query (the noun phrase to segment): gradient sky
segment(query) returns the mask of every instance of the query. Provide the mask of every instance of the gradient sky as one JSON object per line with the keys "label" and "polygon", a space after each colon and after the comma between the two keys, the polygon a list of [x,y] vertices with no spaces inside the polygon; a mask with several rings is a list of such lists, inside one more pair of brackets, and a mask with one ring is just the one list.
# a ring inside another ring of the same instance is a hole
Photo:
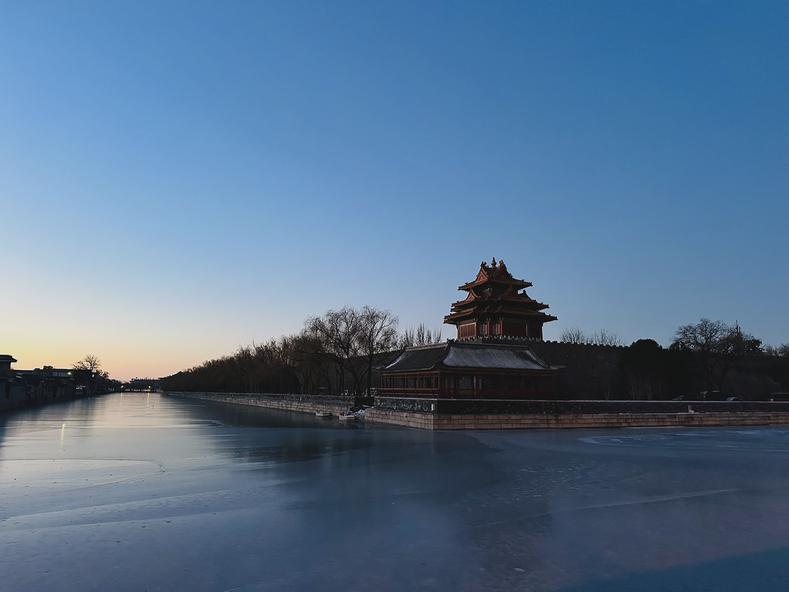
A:
{"label": "gradient sky", "polygon": [[252,342],[299,330],[307,316],[344,305],[370,304],[393,311],[407,327],[421,321],[438,328],[460,284],[474,277],[481,259],[503,258],[514,275],[535,282],[530,295],[548,303],[560,320],[546,327],[547,338],[557,338],[564,328],[607,329],[629,341],[648,336],[667,344],[678,325],[706,317],[735,322],[770,343],[789,342],[787,220],[789,216],[789,4],[785,2],[194,2],[2,2],[0,9],[0,228],[5,263],[0,288],[0,352],[17,356],[19,368],[69,364],[87,353],[96,353],[115,377],[164,375]]}

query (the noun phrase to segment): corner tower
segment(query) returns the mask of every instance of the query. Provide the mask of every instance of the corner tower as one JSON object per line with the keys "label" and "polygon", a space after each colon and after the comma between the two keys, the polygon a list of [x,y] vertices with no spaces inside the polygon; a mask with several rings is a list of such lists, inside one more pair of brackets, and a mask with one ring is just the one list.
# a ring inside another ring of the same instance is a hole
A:
{"label": "corner tower", "polygon": [[503,261],[496,262],[495,257],[489,266],[484,260],[474,281],[461,285],[458,289],[468,293],[465,299],[453,303],[449,314],[444,317],[444,323],[457,326],[457,339],[473,339],[481,337],[496,337],[543,338],[543,324],[558,318],[543,312],[548,306],[529,297],[524,289],[533,286],[530,282],[513,278]]}

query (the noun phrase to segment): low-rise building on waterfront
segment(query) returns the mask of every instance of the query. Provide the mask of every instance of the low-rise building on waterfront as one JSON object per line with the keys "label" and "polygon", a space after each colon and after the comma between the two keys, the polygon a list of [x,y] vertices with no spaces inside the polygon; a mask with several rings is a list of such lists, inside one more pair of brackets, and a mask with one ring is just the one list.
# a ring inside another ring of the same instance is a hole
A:
{"label": "low-rise building on waterfront", "polygon": [[48,365],[30,370],[26,369],[15,369],[11,366],[18,361],[10,354],[0,354],[0,410],[4,410],[57,400],[69,399],[106,392],[108,390],[103,384],[104,380],[98,382],[92,371],[73,368],[58,368]]}
{"label": "low-rise building on waterfront", "polygon": [[25,385],[17,376],[15,372],[10,366],[18,361],[12,356],[8,354],[0,354],[0,410],[20,406],[25,403],[26,397]]}

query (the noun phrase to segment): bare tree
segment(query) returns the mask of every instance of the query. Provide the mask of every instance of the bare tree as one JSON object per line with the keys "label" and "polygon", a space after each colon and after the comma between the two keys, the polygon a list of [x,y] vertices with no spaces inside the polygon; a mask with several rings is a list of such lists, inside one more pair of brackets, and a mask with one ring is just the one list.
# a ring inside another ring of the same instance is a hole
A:
{"label": "bare tree", "polygon": [[766,346],[764,349],[765,353],[771,356],[779,358],[789,358],[789,344],[783,344],[779,346]]}
{"label": "bare tree", "polygon": [[311,393],[316,394],[320,392],[322,382],[330,383],[330,365],[321,339],[315,335],[306,331],[294,336],[283,337],[280,342],[287,365],[293,368],[299,382],[301,393]]}
{"label": "bare tree", "polygon": [[366,362],[367,394],[371,392],[374,359],[377,355],[394,349],[397,342],[397,318],[387,311],[382,311],[366,305],[358,314],[359,324],[359,330],[357,338],[359,351]]}
{"label": "bare tree", "polygon": [[92,373],[97,373],[101,371],[101,363],[98,357],[92,354],[88,354],[82,359],[72,365],[72,368],[76,370],[86,370]]}
{"label": "bare tree", "polygon": [[684,325],[678,328],[671,349],[694,352],[699,355],[703,363],[705,384],[706,390],[721,390],[724,382],[731,368],[731,361],[735,356],[763,353],[761,340],[743,332],[738,324],[731,326],[723,322],[703,318],[696,324]]}
{"label": "bare tree", "polygon": [[560,340],[561,342],[575,344],[584,344],[588,342],[587,338],[583,332],[580,328],[575,327],[573,328],[566,329],[561,333]]}
{"label": "bare tree", "polygon": [[681,326],[677,331],[672,346],[676,349],[683,349],[707,354],[728,355],[742,355],[762,353],[762,341],[749,334],[743,332],[738,324],[731,326],[721,321],[713,321],[703,318],[698,323]]}
{"label": "bare tree", "polygon": [[337,382],[340,392],[344,392],[346,375],[351,379],[350,391],[357,397],[362,391],[362,385],[366,383],[367,393],[371,389],[374,360],[377,355],[395,348],[397,341],[397,318],[388,312],[365,306],[361,310],[345,307],[339,310],[330,310],[322,316],[309,319],[306,324],[305,334],[318,340],[323,351],[333,362],[336,368]]}
{"label": "bare tree", "polygon": [[565,343],[578,344],[608,346],[622,346],[622,341],[619,336],[604,329],[599,330],[594,333],[587,335],[580,329],[576,327],[564,330],[561,335],[560,340]]}
{"label": "bare tree", "polygon": [[593,334],[589,339],[588,343],[595,345],[606,346],[621,346],[623,343],[621,339],[618,335],[611,333],[604,329],[601,329]]}
{"label": "bare tree", "polygon": [[424,323],[420,323],[416,328],[409,328],[404,330],[401,334],[398,340],[398,348],[403,349],[408,347],[428,345],[440,343],[442,338],[442,333],[440,329],[430,329]]}
{"label": "bare tree", "polygon": [[353,360],[359,356],[359,339],[360,325],[359,312],[349,307],[345,307],[339,310],[329,310],[322,316],[308,319],[305,329],[308,334],[318,339],[327,355],[334,362],[337,375],[337,382],[340,393],[345,392],[345,380],[346,374],[350,374],[354,383],[353,388],[355,392],[358,388],[359,378],[357,370]]}
{"label": "bare tree", "polygon": [[680,326],[677,330],[672,345],[675,349],[688,350],[706,354],[719,353],[721,350],[721,344],[725,336],[730,330],[728,326],[722,321],[713,321],[702,317],[699,323]]}

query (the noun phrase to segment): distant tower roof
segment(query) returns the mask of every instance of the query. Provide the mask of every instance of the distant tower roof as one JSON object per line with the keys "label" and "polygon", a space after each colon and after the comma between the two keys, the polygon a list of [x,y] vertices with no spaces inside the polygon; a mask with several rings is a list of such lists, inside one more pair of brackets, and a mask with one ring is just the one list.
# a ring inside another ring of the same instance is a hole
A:
{"label": "distant tower roof", "polygon": [[458,339],[468,339],[482,337],[528,337],[542,339],[542,327],[544,323],[554,321],[557,317],[541,312],[549,306],[526,295],[525,289],[532,286],[531,282],[515,278],[511,275],[503,261],[498,261],[494,258],[490,264],[483,261],[475,279],[462,285],[458,289],[468,293],[465,299],[453,303],[449,314],[445,316],[444,322],[458,326]]}

